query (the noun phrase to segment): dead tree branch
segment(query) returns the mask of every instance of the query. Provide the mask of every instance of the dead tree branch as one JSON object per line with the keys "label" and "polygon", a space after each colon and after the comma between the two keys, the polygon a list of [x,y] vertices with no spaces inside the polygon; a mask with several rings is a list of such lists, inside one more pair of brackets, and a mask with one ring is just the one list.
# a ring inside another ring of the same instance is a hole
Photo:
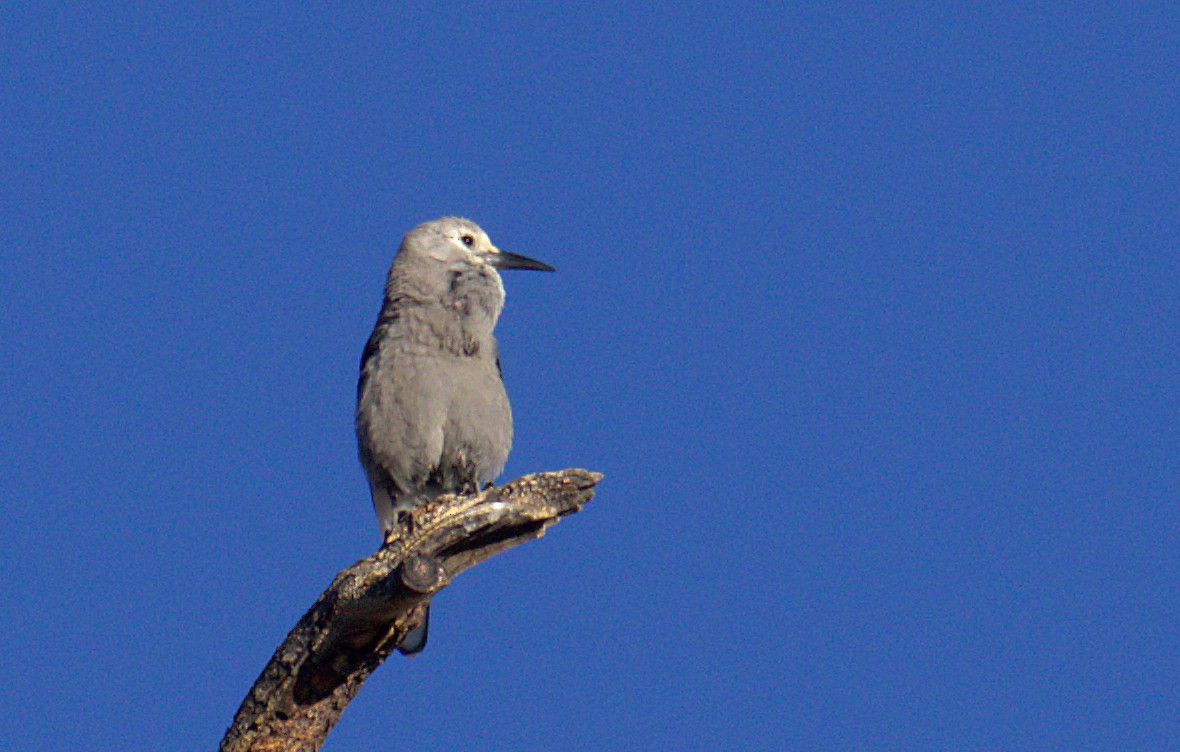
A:
{"label": "dead tree branch", "polygon": [[578,469],[529,475],[470,497],[443,497],[430,505],[403,514],[379,551],[342,571],[281,643],[242,703],[220,746],[221,752],[312,752],[317,751],[349,702],[371,674],[421,620],[425,605],[460,572],[523,542],[539,537],[562,517],[579,511],[593,496],[593,488],[602,475]]}

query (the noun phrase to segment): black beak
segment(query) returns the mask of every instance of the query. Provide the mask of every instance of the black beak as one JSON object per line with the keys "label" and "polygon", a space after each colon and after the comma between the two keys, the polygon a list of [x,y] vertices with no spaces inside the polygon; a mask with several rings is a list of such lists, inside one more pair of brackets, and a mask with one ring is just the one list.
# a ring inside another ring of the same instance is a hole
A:
{"label": "black beak", "polygon": [[544,263],[518,254],[503,251],[488,254],[487,258],[490,265],[499,270],[530,270],[556,272],[555,268]]}

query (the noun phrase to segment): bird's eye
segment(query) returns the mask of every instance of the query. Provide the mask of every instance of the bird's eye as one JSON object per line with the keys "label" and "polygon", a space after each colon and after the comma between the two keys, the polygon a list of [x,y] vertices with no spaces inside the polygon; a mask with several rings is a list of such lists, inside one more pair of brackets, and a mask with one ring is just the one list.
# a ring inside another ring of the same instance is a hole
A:
{"label": "bird's eye", "polygon": [[466,234],[461,236],[461,240],[464,245],[468,247],[472,246],[474,242],[474,239],[472,235]]}

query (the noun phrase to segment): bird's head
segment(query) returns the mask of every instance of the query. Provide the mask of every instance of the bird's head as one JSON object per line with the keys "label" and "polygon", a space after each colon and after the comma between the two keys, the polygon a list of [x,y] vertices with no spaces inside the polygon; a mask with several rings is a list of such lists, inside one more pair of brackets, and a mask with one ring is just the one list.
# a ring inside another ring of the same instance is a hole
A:
{"label": "bird's head", "polygon": [[523,270],[556,271],[553,267],[533,259],[497,248],[481,228],[469,220],[457,217],[445,217],[421,224],[407,234],[398,255],[405,255],[416,261],[436,261],[444,268],[451,269],[464,266],[485,266],[497,270],[519,269]]}

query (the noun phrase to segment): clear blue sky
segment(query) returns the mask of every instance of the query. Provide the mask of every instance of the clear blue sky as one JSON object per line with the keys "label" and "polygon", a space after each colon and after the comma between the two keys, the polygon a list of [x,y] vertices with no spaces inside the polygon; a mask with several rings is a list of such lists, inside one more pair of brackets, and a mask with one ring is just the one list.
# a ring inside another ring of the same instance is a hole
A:
{"label": "clear blue sky", "polygon": [[1180,18],[1175,3],[685,4],[661,6],[468,4],[410,10],[368,5],[171,4],[159,9],[48,3],[6,7],[0,26],[0,531],[1,749],[75,750],[212,749],[274,647],[336,573],[379,543],[351,427],[356,371],[393,251],[406,229],[446,213],[474,218],[500,246],[555,264],[558,275],[505,274],[509,297],[499,334],[518,437],[504,477],[576,465],[607,473],[594,503],[544,537],[463,576],[436,600],[430,646],[418,659],[391,658],[346,711],[326,750],[1175,750],[1180,732]]}

